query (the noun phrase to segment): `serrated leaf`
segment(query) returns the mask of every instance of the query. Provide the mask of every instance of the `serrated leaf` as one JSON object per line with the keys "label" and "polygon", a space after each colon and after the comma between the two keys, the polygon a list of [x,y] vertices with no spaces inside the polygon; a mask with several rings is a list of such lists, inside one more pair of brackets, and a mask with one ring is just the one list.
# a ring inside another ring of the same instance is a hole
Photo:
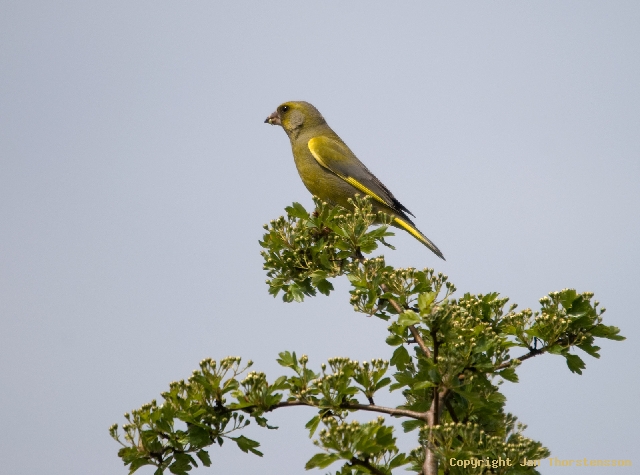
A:
{"label": "serrated leaf", "polygon": [[421,427],[424,423],[425,422],[419,420],[411,419],[412,420],[407,420],[402,422],[401,424],[405,433],[407,433]]}
{"label": "serrated leaf", "polygon": [[556,354],[558,355],[563,354],[564,351],[566,351],[565,348],[560,345],[553,345],[549,347],[548,346],[547,352],[552,354]]}
{"label": "serrated leaf", "polygon": [[211,440],[209,431],[203,428],[198,425],[193,424],[189,426],[187,433],[187,439],[192,446],[201,447],[209,444]]}
{"label": "serrated leaf", "polygon": [[430,381],[421,381],[413,385],[412,389],[416,390],[423,389],[424,389],[435,386],[436,384]]}
{"label": "serrated leaf", "polygon": [[330,282],[326,279],[322,279],[316,283],[316,286],[320,292],[321,293],[328,296],[330,292],[334,290],[334,287],[331,282]]}
{"label": "serrated leaf", "polygon": [[397,346],[403,343],[404,339],[400,336],[396,334],[390,334],[386,339],[386,343],[391,346]]}
{"label": "serrated leaf", "polygon": [[435,299],[437,293],[433,292],[423,292],[418,297],[418,306],[421,313],[423,313],[428,310]]}
{"label": "serrated leaf", "polygon": [[230,439],[234,441],[242,451],[246,453],[251,452],[257,455],[262,457],[263,453],[255,449],[260,446],[260,443],[244,436],[240,436],[238,437],[230,437]]}
{"label": "serrated leaf", "polygon": [[618,334],[620,331],[618,327],[612,326],[608,326],[601,324],[599,324],[590,330],[590,332],[593,336],[598,337],[619,341],[625,340],[627,338]]}
{"label": "serrated leaf", "polygon": [[138,469],[143,466],[152,464],[148,459],[144,458],[137,458],[131,462],[129,469],[129,474],[133,474]]}
{"label": "serrated leaf", "polygon": [[301,289],[299,285],[296,283],[289,285],[288,294],[292,300],[294,300],[298,302],[302,302],[304,299],[304,294]]}
{"label": "serrated leaf", "polygon": [[588,343],[584,343],[576,346],[591,356],[596,358],[600,358],[600,354],[598,352],[601,348],[597,346],[592,345]]}
{"label": "serrated leaf", "polygon": [[400,370],[404,369],[411,361],[411,358],[405,346],[399,346],[394,352],[390,361],[391,365],[396,367]]}
{"label": "serrated leaf", "polygon": [[579,356],[571,354],[565,354],[567,365],[572,372],[582,375],[582,371],[586,366],[583,360]]}
{"label": "serrated leaf", "polygon": [[332,453],[317,453],[306,463],[305,468],[307,470],[314,468],[325,468],[340,459],[339,455]]}
{"label": "serrated leaf", "polygon": [[530,336],[535,337],[542,339],[544,339],[544,337],[541,332],[539,328],[535,327],[532,327],[532,328],[525,330],[525,333]]}
{"label": "serrated leaf", "polygon": [[297,363],[294,358],[292,354],[288,351],[285,351],[278,354],[279,358],[276,360],[281,366],[286,367],[296,367]]}
{"label": "serrated leaf", "polygon": [[174,453],[174,461],[169,467],[170,472],[176,475],[183,475],[192,469],[192,464],[196,466],[195,461],[190,455],[183,453]]}
{"label": "serrated leaf", "polygon": [[390,384],[391,383],[391,379],[389,377],[385,377],[376,384],[374,388],[374,391],[377,391],[382,388]]}
{"label": "serrated leaf", "polygon": [[196,454],[199,459],[200,459],[204,466],[208,467],[211,466],[211,460],[209,455],[207,451],[203,450],[199,450]]}
{"label": "serrated leaf", "polygon": [[299,202],[295,202],[290,206],[285,208],[285,210],[289,216],[300,219],[309,219],[309,214],[306,210]]}
{"label": "serrated leaf", "polygon": [[566,289],[560,293],[560,302],[565,309],[569,310],[571,307],[574,301],[577,297],[577,293],[575,289]]}
{"label": "serrated leaf", "polygon": [[389,465],[389,469],[397,468],[398,467],[406,464],[410,462],[409,458],[404,453],[400,453],[394,457],[390,462]]}
{"label": "serrated leaf", "polygon": [[421,322],[420,316],[415,312],[411,310],[407,310],[399,316],[398,320],[398,324],[402,326],[408,326],[417,324]]}
{"label": "serrated leaf", "polygon": [[586,315],[592,311],[592,307],[589,301],[584,299],[582,296],[578,296],[573,302],[570,309],[567,310],[567,315],[574,317],[581,317]]}
{"label": "serrated leaf", "polygon": [[321,420],[320,416],[314,416],[305,426],[310,432],[309,437],[311,438],[314,434]]}
{"label": "serrated leaf", "polygon": [[497,373],[500,376],[504,379],[508,381],[516,383],[520,381],[517,374],[516,373],[514,368],[507,368]]}
{"label": "serrated leaf", "polygon": [[262,427],[272,430],[278,429],[278,427],[276,426],[270,426],[267,419],[263,417],[259,416],[254,416],[254,418],[259,426]]}

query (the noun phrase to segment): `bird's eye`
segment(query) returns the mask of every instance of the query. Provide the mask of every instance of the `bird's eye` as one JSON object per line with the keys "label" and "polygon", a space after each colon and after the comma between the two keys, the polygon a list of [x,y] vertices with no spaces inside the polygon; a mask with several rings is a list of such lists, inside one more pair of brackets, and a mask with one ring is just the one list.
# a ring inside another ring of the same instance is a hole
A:
{"label": "bird's eye", "polygon": [[282,107],[282,111],[285,112],[289,110],[289,106],[285,105],[283,106]]}

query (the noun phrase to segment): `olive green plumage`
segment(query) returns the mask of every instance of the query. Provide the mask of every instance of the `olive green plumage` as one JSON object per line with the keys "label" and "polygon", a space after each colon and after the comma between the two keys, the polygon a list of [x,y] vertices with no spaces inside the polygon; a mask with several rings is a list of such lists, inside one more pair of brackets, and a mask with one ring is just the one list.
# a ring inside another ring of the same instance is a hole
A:
{"label": "olive green plumage", "polygon": [[269,124],[282,126],[289,137],[296,166],[303,183],[312,194],[327,202],[349,208],[348,200],[358,193],[372,197],[374,212],[382,211],[394,217],[393,225],[407,231],[442,259],[445,259],[439,249],[423,234],[415,226],[407,214],[414,215],[396,199],[393,195],[366,167],[328,125],[318,110],[311,104],[300,101],[284,102],[264,121]]}

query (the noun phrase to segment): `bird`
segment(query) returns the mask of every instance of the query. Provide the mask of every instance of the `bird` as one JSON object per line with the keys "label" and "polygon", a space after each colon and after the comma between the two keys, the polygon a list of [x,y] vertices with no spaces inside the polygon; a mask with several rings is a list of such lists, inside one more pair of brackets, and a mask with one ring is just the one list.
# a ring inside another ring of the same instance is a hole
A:
{"label": "bird", "polygon": [[348,209],[353,207],[349,204],[349,199],[360,193],[372,198],[373,209],[376,213],[381,211],[392,216],[392,225],[406,231],[428,248],[441,259],[446,260],[439,248],[417,228],[409,216],[416,216],[397,200],[391,192],[357,157],[336,133],[332,130],[316,107],[305,101],[290,101],[280,104],[275,111],[266,118],[265,123],[281,126],[289,137],[297,170],[305,186],[311,194],[333,205],[338,205]]}

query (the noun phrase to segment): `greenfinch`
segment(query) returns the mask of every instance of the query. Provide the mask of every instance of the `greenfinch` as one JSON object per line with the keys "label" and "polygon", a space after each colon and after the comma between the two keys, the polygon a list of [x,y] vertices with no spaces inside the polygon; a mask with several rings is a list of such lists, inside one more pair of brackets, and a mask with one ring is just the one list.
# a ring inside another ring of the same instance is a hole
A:
{"label": "greenfinch", "polygon": [[443,255],[436,245],[417,229],[408,215],[415,216],[399,202],[384,184],[374,176],[330,127],[317,109],[309,103],[301,101],[292,101],[281,104],[276,111],[267,117],[265,123],[282,126],[290,140],[294,159],[298,172],[306,188],[314,195],[326,202],[347,208],[351,207],[348,200],[358,193],[371,197],[374,211],[387,213],[393,217],[393,225],[406,231],[444,260]]}

